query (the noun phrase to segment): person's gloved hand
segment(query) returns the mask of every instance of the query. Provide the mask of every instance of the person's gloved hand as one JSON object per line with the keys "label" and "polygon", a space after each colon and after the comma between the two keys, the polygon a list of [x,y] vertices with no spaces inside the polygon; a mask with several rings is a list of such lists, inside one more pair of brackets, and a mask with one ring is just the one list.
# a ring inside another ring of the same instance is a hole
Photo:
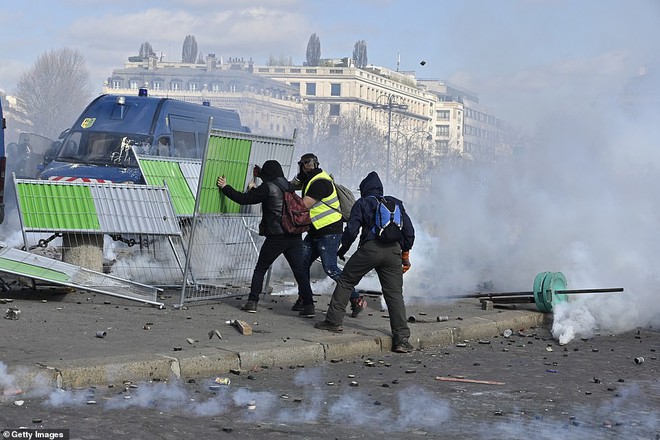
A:
{"label": "person's gloved hand", "polygon": [[261,173],[261,168],[260,166],[255,164],[253,168],[253,177],[260,177]]}
{"label": "person's gloved hand", "polygon": [[340,260],[345,261],[345,255],[348,249],[343,247],[343,246],[344,245],[340,246],[337,252],[337,256]]}
{"label": "person's gloved hand", "polygon": [[409,251],[405,251],[401,253],[402,265],[402,269],[403,273],[405,273],[410,269],[411,265],[409,258]]}
{"label": "person's gloved hand", "polygon": [[302,188],[302,184],[301,175],[299,174],[297,174],[290,182],[296,190],[301,190]]}

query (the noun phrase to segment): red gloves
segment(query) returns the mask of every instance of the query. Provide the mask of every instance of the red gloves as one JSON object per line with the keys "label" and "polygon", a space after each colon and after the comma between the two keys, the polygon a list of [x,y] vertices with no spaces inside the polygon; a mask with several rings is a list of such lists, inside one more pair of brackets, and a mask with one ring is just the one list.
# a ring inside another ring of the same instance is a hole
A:
{"label": "red gloves", "polygon": [[411,265],[409,258],[409,251],[403,251],[401,255],[402,263],[402,270],[404,274],[410,269]]}

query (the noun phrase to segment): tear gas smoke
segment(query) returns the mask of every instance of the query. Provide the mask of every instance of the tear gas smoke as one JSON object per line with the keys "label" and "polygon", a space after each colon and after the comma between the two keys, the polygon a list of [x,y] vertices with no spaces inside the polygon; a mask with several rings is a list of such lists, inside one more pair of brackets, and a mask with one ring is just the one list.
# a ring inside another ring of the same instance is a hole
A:
{"label": "tear gas smoke", "polygon": [[[495,291],[531,291],[535,274],[544,271],[561,271],[566,275],[570,288],[624,287],[623,294],[594,294],[578,299],[572,297],[567,307],[560,307],[555,315],[555,337],[566,343],[579,334],[589,334],[595,327],[618,332],[660,322],[660,303],[653,298],[657,276],[654,265],[660,253],[660,248],[653,239],[660,215],[660,207],[656,193],[660,156],[657,151],[657,125],[643,120],[628,121],[622,114],[613,114],[614,119],[597,114],[570,114],[567,108],[563,118],[549,117],[537,138],[536,146],[495,163],[445,171],[435,176],[431,195],[425,202],[424,211],[435,214],[417,218],[417,240],[411,255],[413,266],[405,279],[406,296],[423,297],[425,301],[441,300],[445,296],[473,293],[480,282],[491,281]],[[435,231],[431,238],[426,231]]]}
{"label": "tear gas smoke", "polygon": [[323,402],[326,396],[324,392],[320,391],[323,381],[323,368],[314,368],[297,371],[293,381],[295,385],[301,387],[305,404],[293,409],[282,408],[276,418],[282,422],[292,423],[311,422],[319,419],[323,409]]}
{"label": "tear gas smoke", "polygon": [[[335,401],[328,405],[328,415],[331,420],[350,420],[352,424],[360,426],[382,426],[389,425],[393,419],[392,410],[386,407],[380,406],[374,406],[373,403],[365,393],[357,393],[345,394],[341,396]],[[364,411],[363,408],[373,407],[370,411]],[[359,413],[359,417],[354,416]]]}
{"label": "tear gas smoke", "polygon": [[445,422],[449,420],[452,416],[451,406],[447,400],[441,399],[426,390],[419,388],[409,388],[400,392],[398,396],[399,400],[399,410],[400,416],[397,420],[397,429],[403,430],[420,427],[429,428],[441,426]]}
{"label": "tear gas smoke", "polygon": [[0,386],[3,390],[7,390],[15,388],[15,376],[7,372],[7,367],[4,363],[0,362]]}
{"label": "tear gas smoke", "polygon": [[[371,396],[354,387],[351,392],[329,398],[325,390],[324,368],[320,367],[298,371],[292,381],[291,396],[301,392],[300,401],[292,406],[282,404],[282,398],[274,393],[241,388],[223,387],[212,394],[199,393],[179,381],[140,383],[107,396],[109,389],[78,389],[70,390],[39,387],[41,394],[35,394],[35,390],[26,390],[25,396],[45,397],[43,404],[48,407],[83,407],[92,399],[105,410],[137,408],[153,408],[173,414],[188,414],[198,417],[212,417],[238,409],[244,412],[244,419],[295,425],[296,424],[346,420],[357,426],[371,427],[377,432],[394,431],[403,432],[422,429],[440,434],[456,415],[450,401],[418,386],[408,387],[399,391],[394,400],[375,405]],[[530,431],[539,439],[554,439],[560,429],[562,438],[592,438],[603,434],[603,421],[610,420],[617,425],[617,434],[629,432],[637,434],[641,428],[654,433],[660,425],[659,415],[652,411],[659,386],[651,384],[642,389],[632,382],[620,387],[619,396],[597,407],[565,406],[566,423],[562,424],[553,418],[537,417],[533,420],[526,418],[524,410],[492,423],[472,423],[466,435],[478,438],[525,438]],[[7,367],[0,362],[0,389],[12,389],[21,378],[7,373]],[[203,389],[214,382],[209,380],[201,382]],[[492,399],[498,400],[496,391]],[[569,414],[574,422],[569,424]],[[294,399],[286,399],[290,404]]]}

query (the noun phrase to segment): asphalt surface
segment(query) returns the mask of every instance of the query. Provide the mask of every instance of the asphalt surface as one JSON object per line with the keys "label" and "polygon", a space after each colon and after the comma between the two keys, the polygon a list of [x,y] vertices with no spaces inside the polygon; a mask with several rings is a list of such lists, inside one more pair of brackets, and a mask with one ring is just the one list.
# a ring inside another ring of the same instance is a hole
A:
{"label": "asphalt surface", "polygon": [[[367,297],[370,306],[356,318],[346,315],[343,333],[332,333],[315,329],[312,324],[323,319],[330,297],[325,295],[316,296],[316,318],[301,318],[290,309],[295,299],[291,296],[265,295],[259,303],[258,313],[253,314],[239,311],[247,297],[231,297],[189,305],[181,309],[171,306],[159,307],[95,293],[57,289],[0,291],[0,306],[3,317],[0,321],[0,388],[5,396],[11,395],[14,388],[26,390],[38,385],[66,388],[140,381],[199,378],[267,367],[287,367],[392,351],[387,311],[381,310],[379,297]],[[550,315],[537,312],[533,305],[521,305],[514,308],[483,310],[478,299],[466,299],[441,304],[406,303],[412,335],[410,340],[415,348],[442,347],[493,337],[509,329],[517,331],[549,324]],[[252,334],[242,334],[237,327],[227,322],[242,320],[252,327]],[[176,304],[177,292],[164,292],[165,303]],[[11,308],[21,312],[6,312]]]}
{"label": "asphalt surface", "polygon": [[[47,390],[0,400],[0,435],[20,433],[31,430],[68,430],[70,439],[87,440],[118,438],[171,440],[188,439],[328,439],[381,439],[385,436],[400,439],[502,439],[571,440],[660,439],[660,386],[657,353],[660,343],[660,331],[645,327],[620,334],[598,333],[560,347],[546,326],[514,332],[508,338],[501,336],[439,348],[430,347],[407,354],[381,353],[349,358],[333,362],[302,364],[285,368],[259,368],[245,373],[185,381],[149,382],[113,386]],[[218,385],[218,379],[230,379],[230,385]],[[633,359],[643,356],[646,362],[636,363]]]}

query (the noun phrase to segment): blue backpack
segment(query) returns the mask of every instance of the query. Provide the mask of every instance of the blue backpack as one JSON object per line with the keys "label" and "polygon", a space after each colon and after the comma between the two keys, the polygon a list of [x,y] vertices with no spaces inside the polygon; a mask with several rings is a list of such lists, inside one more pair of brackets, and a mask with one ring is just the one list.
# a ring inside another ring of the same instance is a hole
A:
{"label": "blue backpack", "polygon": [[376,224],[372,230],[377,240],[388,242],[396,242],[401,241],[403,237],[402,233],[403,221],[402,207],[395,201],[386,197],[379,197],[373,196],[379,201],[376,209],[374,223]]}

